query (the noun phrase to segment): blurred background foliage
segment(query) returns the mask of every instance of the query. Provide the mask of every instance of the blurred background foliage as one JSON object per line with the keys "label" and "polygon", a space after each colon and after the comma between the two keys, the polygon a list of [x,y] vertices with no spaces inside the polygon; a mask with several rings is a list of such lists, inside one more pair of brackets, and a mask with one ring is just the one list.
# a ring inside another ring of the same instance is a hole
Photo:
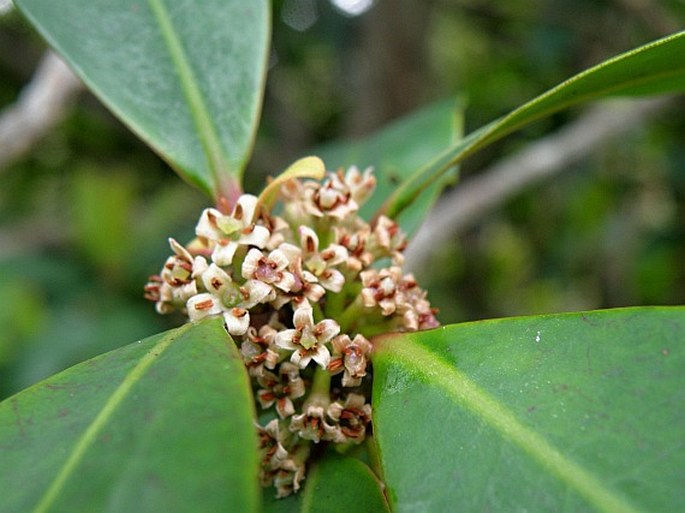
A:
{"label": "blurred background foliage", "polygon": [[[262,121],[246,187],[255,192],[268,174],[274,174],[315,146],[339,138],[362,137],[395,118],[434,101],[463,93],[467,99],[466,131],[476,129],[573,74],[611,56],[680,29],[685,19],[685,1],[671,0],[275,0],[273,43]],[[158,271],[168,253],[167,236],[187,241],[206,198],[183,182],[88,93],[82,91],[66,118],[23,157],[0,171],[0,397],[4,397],[76,362],[179,324],[181,317],[159,317],[141,295],[147,276]],[[610,144],[553,180],[531,189],[458,236],[448,238],[435,252],[429,272],[418,277],[441,312],[443,322],[629,305],[685,303],[685,120],[682,101],[644,128]],[[29,80],[45,46],[7,2],[0,17],[0,107],[11,104]],[[464,163],[461,176],[468,176],[574,118],[578,111],[557,115],[495,145]]]}

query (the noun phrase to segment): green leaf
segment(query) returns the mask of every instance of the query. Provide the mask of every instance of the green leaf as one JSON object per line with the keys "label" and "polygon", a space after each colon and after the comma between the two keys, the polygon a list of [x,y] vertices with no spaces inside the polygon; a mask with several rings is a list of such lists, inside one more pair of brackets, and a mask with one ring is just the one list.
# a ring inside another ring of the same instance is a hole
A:
{"label": "green leaf", "polygon": [[[437,154],[452,146],[463,134],[463,100],[448,99],[428,106],[396,121],[367,138],[356,141],[333,143],[318,149],[313,152],[322,158],[329,169],[356,165],[362,170],[368,166],[373,166],[378,183],[373,195],[361,210],[362,216],[369,219],[379,210],[383,203],[399,185],[420,169]],[[399,218],[400,225],[410,234],[416,231],[444,187],[455,180],[457,176],[457,167],[451,167],[441,179],[421,195]]]}
{"label": "green leaf", "polygon": [[256,511],[259,502],[257,442],[253,422],[251,391],[242,361],[233,342],[227,335],[220,320],[186,325],[105,354],[64,371],[0,403],[0,512],[95,511],[180,511]]}
{"label": "green leaf", "polygon": [[608,96],[654,94],[685,91],[685,31],[648,44],[608,60],[571,78],[501,118],[470,134],[439,155],[395,190],[384,208],[387,215],[395,217],[410,205],[421,192],[456,164],[495,141],[532,122],[568,107]]}
{"label": "green leaf", "polygon": [[682,481],[685,464],[685,395],[685,308],[636,308],[474,322],[418,333],[388,336],[380,341],[374,360],[374,426],[390,500],[396,512],[491,511],[581,511],[624,512],[685,510]]}
{"label": "green leaf", "polygon": [[358,511],[369,513],[382,513],[391,511],[382,492],[380,483],[368,466],[357,459],[329,452],[309,470],[303,490],[284,499],[275,499],[275,488],[265,488],[264,493],[264,513],[346,513]]}
{"label": "green leaf", "polygon": [[268,210],[272,208],[278,197],[278,192],[283,184],[291,179],[300,178],[310,178],[316,180],[322,180],[326,172],[324,163],[319,157],[311,156],[300,159],[292,164],[284,171],[272,180],[268,184],[262,191],[259,197],[258,206],[265,206]]}
{"label": "green leaf", "polygon": [[238,185],[252,146],[261,103],[269,36],[269,3],[265,0],[206,0],[202,2],[174,2],[166,0],[60,0],[16,0],[16,4],[53,47],[62,55],[95,94],[125,123],[174,167],[185,178],[211,195],[227,194]]}

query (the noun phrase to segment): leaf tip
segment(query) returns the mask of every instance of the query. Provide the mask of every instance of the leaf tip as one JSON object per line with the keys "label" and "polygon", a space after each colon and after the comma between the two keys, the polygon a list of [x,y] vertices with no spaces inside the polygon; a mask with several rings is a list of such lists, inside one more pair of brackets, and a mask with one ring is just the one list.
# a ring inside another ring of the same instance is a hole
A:
{"label": "leaf tip", "polygon": [[323,160],[316,156],[308,156],[298,160],[292,164],[282,173],[272,180],[264,189],[260,195],[258,200],[258,204],[270,207],[276,198],[278,190],[282,184],[293,178],[309,178],[317,180],[323,179],[326,170]]}

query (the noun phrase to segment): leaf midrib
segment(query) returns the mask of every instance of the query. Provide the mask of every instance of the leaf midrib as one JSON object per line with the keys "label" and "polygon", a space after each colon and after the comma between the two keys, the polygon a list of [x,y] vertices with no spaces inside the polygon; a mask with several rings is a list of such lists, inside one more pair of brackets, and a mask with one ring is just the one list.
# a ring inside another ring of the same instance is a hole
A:
{"label": "leaf midrib", "polygon": [[401,343],[391,343],[383,350],[377,354],[377,358],[402,365],[428,380],[432,385],[440,388],[464,407],[477,415],[492,428],[518,446],[540,464],[577,492],[598,510],[610,513],[641,513],[638,509],[627,503],[625,499],[602,485],[600,479],[563,455],[544,438],[534,431],[519,422],[513,413],[439,355],[424,348],[409,338],[403,338]]}
{"label": "leaf midrib", "polygon": [[141,379],[149,368],[169,346],[185,332],[190,324],[189,324],[167,335],[146,353],[124,378],[120,384],[113,392],[92,421],[75,444],[69,456],[35,507],[33,513],[45,513],[54,503],[67,481],[83,458],[88,449],[96,439],[99,433],[106,424],[137,382]]}
{"label": "leaf midrib", "polygon": [[166,8],[162,0],[147,0],[149,5],[158,24],[164,40],[167,46],[172,63],[178,74],[182,90],[188,103],[189,109],[207,160],[208,166],[213,184],[213,193],[218,194],[218,188],[222,182],[222,175],[231,171],[228,167],[227,160],[223,152],[219,137],[214,126],[196,77]]}

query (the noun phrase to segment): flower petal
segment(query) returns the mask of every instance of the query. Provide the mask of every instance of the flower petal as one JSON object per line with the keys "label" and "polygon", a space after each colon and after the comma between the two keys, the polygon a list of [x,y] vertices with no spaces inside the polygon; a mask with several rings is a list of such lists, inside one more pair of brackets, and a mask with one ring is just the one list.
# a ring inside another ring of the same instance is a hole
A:
{"label": "flower petal", "polygon": [[257,205],[258,199],[256,196],[249,194],[243,194],[239,198],[233,211],[232,217],[241,222],[244,227],[252,223],[254,219],[255,210]]}
{"label": "flower petal", "polygon": [[222,269],[213,262],[202,275],[202,282],[206,290],[211,294],[220,295],[227,286],[232,283],[231,277]]}
{"label": "flower petal", "polygon": [[293,363],[297,365],[302,369],[306,367],[312,359],[312,355],[307,351],[296,350],[292,354],[290,360]]}
{"label": "flower petal", "polygon": [[314,254],[318,252],[319,239],[315,231],[309,227],[305,226],[300,226],[299,229],[300,240],[300,244],[306,256]]}
{"label": "flower petal", "polygon": [[251,308],[257,304],[264,303],[274,300],[276,296],[274,289],[269,285],[258,280],[251,279],[246,281],[241,290],[244,288],[247,293],[247,298],[240,303],[240,306],[244,308]]}
{"label": "flower petal", "polygon": [[268,257],[269,261],[276,265],[275,270],[280,271],[284,270],[290,263],[291,260],[288,257],[288,253],[280,248],[286,244],[284,243],[277,249],[270,252]]}
{"label": "flower petal", "polygon": [[231,264],[238,245],[236,242],[223,240],[217,243],[212,253],[211,258],[214,263],[221,266],[227,266]]}
{"label": "flower petal", "polygon": [[333,292],[337,293],[341,291],[345,283],[345,279],[343,274],[339,271],[335,269],[325,269],[319,277],[321,285],[325,288]]}
{"label": "flower petal", "polygon": [[184,246],[179,243],[173,238],[169,238],[168,241],[171,248],[176,255],[184,259],[189,262],[193,262],[193,258]]}
{"label": "flower petal", "polygon": [[238,242],[243,245],[248,245],[255,246],[259,248],[264,248],[268,241],[271,235],[269,229],[261,225],[257,225],[247,232],[244,232],[239,238]]}
{"label": "flower petal", "polygon": [[340,264],[344,262],[348,259],[348,252],[346,248],[340,245],[336,244],[331,244],[330,246],[320,253],[321,258],[326,262],[327,266],[334,266]]}
{"label": "flower petal", "polygon": [[232,308],[232,309],[224,313],[224,319],[229,333],[234,336],[240,336],[245,334],[249,326],[250,318],[249,313],[247,310],[240,308]]}
{"label": "flower petal", "polygon": [[296,280],[294,275],[289,272],[282,272],[280,277],[275,281],[274,280],[274,285],[279,288],[285,292],[290,292],[296,284]]}
{"label": "flower petal", "polygon": [[264,257],[263,253],[258,249],[252,248],[247,254],[243,262],[241,271],[244,278],[249,279],[253,277],[259,265],[259,261]]}
{"label": "flower petal", "polygon": [[319,345],[316,351],[313,352],[311,358],[325,370],[330,362],[330,353],[328,349],[325,345]]}
{"label": "flower petal", "polygon": [[293,343],[293,339],[296,332],[296,329],[288,329],[279,332],[276,334],[274,342],[277,346],[283,349],[290,350],[295,350],[299,348]]}
{"label": "flower petal", "polygon": [[201,277],[204,272],[208,269],[208,263],[205,257],[201,256],[196,256],[193,261],[193,268],[192,277],[195,278]]}
{"label": "flower petal", "polygon": [[206,293],[200,293],[190,298],[186,304],[188,315],[191,321],[195,321],[203,319],[209,316],[220,314],[222,311],[218,300],[210,294]]}
{"label": "flower petal", "polygon": [[315,333],[319,344],[323,344],[328,342],[340,332],[340,328],[339,324],[335,321],[331,319],[324,319],[318,323],[315,327]]}
{"label": "flower petal", "polygon": [[296,328],[303,328],[309,326],[313,326],[313,311],[311,306],[308,301],[304,300],[300,305],[296,307],[293,317],[293,322]]}
{"label": "flower petal", "polygon": [[218,227],[217,222],[223,215],[221,212],[213,208],[207,208],[202,213],[199,221],[195,228],[195,232],[198,237],[203,237],[209,240],[217,241],[222,235]]}

